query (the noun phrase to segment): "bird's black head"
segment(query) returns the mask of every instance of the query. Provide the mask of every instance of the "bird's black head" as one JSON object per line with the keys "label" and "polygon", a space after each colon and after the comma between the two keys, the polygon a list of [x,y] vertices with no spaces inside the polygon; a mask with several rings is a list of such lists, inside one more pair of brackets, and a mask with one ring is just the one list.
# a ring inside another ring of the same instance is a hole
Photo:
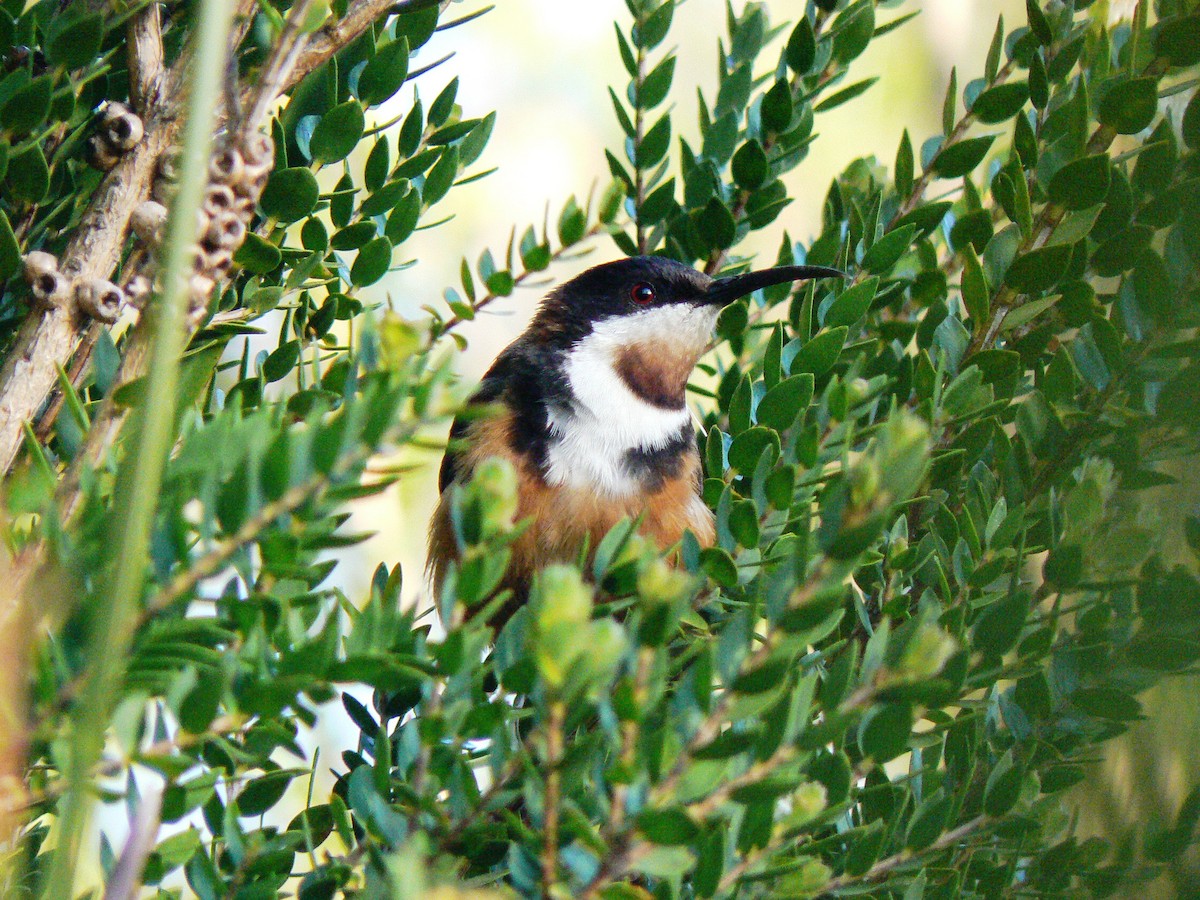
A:
{"label": "bird's black head", "polygon": [[545,300],[531,327],[543,340],[571,344],[585,337],[600,322],[620,317],[642,320],[652,317],[652,310],[683,306],[707,312],[699,317],[713,319],[721,307],[760,288],[791,281],[821,277],[844,277],[838,270],[816,266],[785,266],[715,279],[683,263],[660,257],[641,256],[623,259],[595,266],[553,291]]}

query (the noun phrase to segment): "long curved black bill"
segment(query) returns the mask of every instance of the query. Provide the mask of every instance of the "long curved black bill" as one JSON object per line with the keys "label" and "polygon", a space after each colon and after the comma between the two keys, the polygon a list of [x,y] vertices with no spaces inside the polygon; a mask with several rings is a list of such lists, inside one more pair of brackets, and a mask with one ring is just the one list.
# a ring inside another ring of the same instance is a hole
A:
{"label": "long curved black bill", "polygon": [[805,266],[784,266],[751,272],[715,279],[708,287],[705,298],[705,302],[717,305],[725,305],[758,289],[786,282],[827,277],[846,278],[845,274],[837,269],[821,266]]}

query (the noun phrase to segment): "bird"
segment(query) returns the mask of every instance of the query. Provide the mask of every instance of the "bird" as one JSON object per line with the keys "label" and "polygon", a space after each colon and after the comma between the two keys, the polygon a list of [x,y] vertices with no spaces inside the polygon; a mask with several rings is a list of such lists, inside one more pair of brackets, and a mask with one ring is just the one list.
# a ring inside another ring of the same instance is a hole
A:
{"label": "bird", "polygon": [[439,474],[440,498],[429,525],[428,570],[435,597],[440,597],[449,565],[460,556],[451,519],[451,485],[465,483],[484,460],[497,456],[510,462],[518,479],[516,520],[528,522],[511,548],[511,560],[501,586],[512,592],[492,624],[501,624],[526,601],[534,574],[551,563],[575,561],[585,543],[593,549],[611,528],[626,517],[640,521],[640,533],[666,552],[689,530],[703,546],[714,541],[714,516],[702,498],[703,469],[685,389],[692,371],[709,346],[718,315],[726,305],[761,288],[792,281],[845,275],[838,270],[821,266],[784,266],[715,278],[668,257],[634,256],[594,266],[547,294],[524,332],[501,352],[454,423]]}

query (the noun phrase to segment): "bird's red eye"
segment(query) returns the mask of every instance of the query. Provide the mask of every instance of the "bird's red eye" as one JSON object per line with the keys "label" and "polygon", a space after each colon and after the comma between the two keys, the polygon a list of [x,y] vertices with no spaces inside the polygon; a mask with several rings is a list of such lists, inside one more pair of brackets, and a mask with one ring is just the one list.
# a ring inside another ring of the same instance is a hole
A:
{"label": "bird's red eye", "polygon": [[648,283],[639,283],[632,288],[630,295],[632,300],[639,305],[647,305],[655,301],[656,297],[656,292],[653,286]]}

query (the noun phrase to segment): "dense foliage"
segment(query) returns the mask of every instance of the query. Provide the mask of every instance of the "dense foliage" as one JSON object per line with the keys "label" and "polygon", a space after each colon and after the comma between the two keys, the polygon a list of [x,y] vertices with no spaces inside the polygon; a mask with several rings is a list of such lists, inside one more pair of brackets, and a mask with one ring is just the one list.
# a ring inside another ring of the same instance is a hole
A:
{"label": "dense foliage", "polygon": [[[1077,837],[1067,791],[1140,712],[1139,692],[1200,660],[1200,585],[1195,566],[1162,555],[1166,534],[1143,514],[1143,492],[1172,482],[1163,464],[1198,452],[1200,294],[1200,13],[1194,0],[1140,2],[1131,20],[1112,24],[1086,0],[1028,4],[1027,22],[998,24],[988,56],[946,92],[942,134],[903,136],[893,164],[855,158],[825,192],[821,233],[801,243],[788,233],[788,173],[802,166],[822,115],[872,87],[854,76],[854,60],[918,9],[899,0],[809,0],[798,22],[772,23],[758,3],[730,7],[715,86],[703,85],[698,123],[675,116],[674,0],[628,0],[616,47],[630,80],[610,91],[622,142],[608,153],[613,185],[461,266],[461,282],[416,322],[389,312],[375,291],[415,229],[435,225],[445,195],[482,174],[494,116],[459,106],[456,79],[420,54],[435,28],[488,26],[433,2],[400,3],[357,35],[339,27],[353,8],[249,4],[232,26],[236,80],[251,86],[271,76],[271,48],[305,34],[342,43],[292,85],[269,125],[274,158],[243,242],[186,321],[187,353],[138,369],[154,314],[128,329],[85,323],[48,406],[39,404],[4,495],[15,597],[2,612],[16,667],[5,671],[4,805],[12,832],[4,896],[64,896],[93,882],[95,805],[128,809],[130,829],[105,827],[98,859],[110,896],[297,897],[706,897],[1098,895],[1134,891],[1192,844],[1200,794],[1122,845]],[[628,523],[610,532],[585,565],[547,568],[530,601],[498,634],[466,610],[492,603],[514,533],[512,472],[488,465],[453,500],[463,560],[431,613],[400,608],[401,571],[382,561],[366,598],[329,586],[350,501],[427,472],[367,464],[379,452],[429,443],[465,396],[451,376],[461,325],[584,246],[666,255],[717,273],[743,267],[742,241],[761,230],[779,236],[778,262],[839,266],[848,280],[769,288],[726,309],[694,389],[718,542],[663,556]],[[148,8],[0,4],[7,73],[0,82],[0,272],[10,357],[43,312],[19,272],[30,251],[65,253],[104,178],[86,160],[100,100],[138,102],[132,29]],[[319,759],[306,735],[334,700],[358,728],[340,759]],[[193,11],[166,4],[160,31],[167,66],[187,60]],[[123,244],[118,283],[126,285],[158,252],[139,236]],[[419,98],[391,122],[369,124],[408,80]],[[225,87],[225,134],[258,104]],[[172,222],[190,221],[189,171],[185,153]],[[161,445],[134,452],[149,420],[165,424]],[[161,376],[178,411],[145,407]],[[113,546],[144,522],[148,542]],[[312,787],[332,767],[332,792]]]}

